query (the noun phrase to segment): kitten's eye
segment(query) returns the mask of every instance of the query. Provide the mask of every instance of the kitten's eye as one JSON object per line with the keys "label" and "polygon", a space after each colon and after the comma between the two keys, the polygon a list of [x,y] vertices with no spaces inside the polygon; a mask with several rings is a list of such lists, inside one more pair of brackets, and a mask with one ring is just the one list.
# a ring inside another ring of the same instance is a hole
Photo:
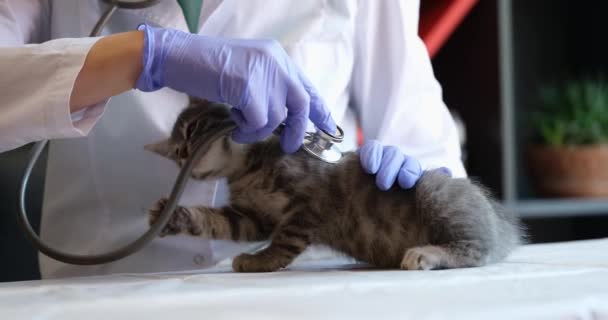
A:
{"label": "kitten's eye", "polygon": [[200,120],[195,120],[187,125],[185,129],[185,140],[191,140],[194,136],[197,131],[201,132],[200,131],[199,129],[201,129],[202,123]]}
{"label": "kitten's eye", "polygon": [[187,145],[183,145],[179,147],[176,147],[173,154],[173,155],[175,159],[184,159],[188,158],[189,149]]}
{"label": "kitten's eye", "polygon": [[185,138],[188,139],[190,139],[194,134],[196,127],[195,125],[189,125],[186,129],[185,135],[186,134]]}

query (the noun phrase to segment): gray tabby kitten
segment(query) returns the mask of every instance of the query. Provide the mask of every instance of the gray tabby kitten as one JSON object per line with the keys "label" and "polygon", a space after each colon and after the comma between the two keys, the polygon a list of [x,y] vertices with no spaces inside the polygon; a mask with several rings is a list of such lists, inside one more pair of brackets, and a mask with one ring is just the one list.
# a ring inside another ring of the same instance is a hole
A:
{"label": "gray tabby kitten", "polygon": [[[521,235],[518,223],[514,217],[500,210],[484,189],[470,180],[450,178],[440,170],[426,171],[412,190],[404,190],[396,186],[387,191],[380,191],[375,184],[375,178],[362,170],[357,152],[346,153],[339,164],[330,164],[314,159],[302,150],[290,155],[282,153],[277,136],[273,136],[262,142],[246,145],[235,144],[227,134],[213,142],[209,151],[200,159],[192,172],[192,178],[199,179],[227,178],[230,190],[229,205],[221,208],[199,207],[178,207],[172,218],[163,231],[163,235],[180,233],[207,238],[241,241],[257,241],[271,239],[270,246],[255,254],[242,254],[233,259],[233,270],[240,272],[265,272],[278,270],[288,265],[311,244],[322,244],[378,267],[423,270],[446,268],[475,267],[503,259],[520,241]],[[197,145],[231,123],[227,106],[193,99],[190,106],[180,114],[169,139],[145,147],[182,165]],[[162,198],[150,212],[150,224],[155,222],[167,201]]]}

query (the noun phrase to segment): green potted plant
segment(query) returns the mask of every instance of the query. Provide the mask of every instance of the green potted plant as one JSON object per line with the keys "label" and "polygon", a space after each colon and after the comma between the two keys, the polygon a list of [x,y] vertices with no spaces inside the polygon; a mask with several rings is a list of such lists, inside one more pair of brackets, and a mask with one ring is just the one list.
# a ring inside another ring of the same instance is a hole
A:
{"label": "green potted plant", "polygon": [[544,196],[573,197],[608,197],[608,83],[602,79],[571,81],[562,86],[545,86],[540,91],[541,108],[532,116],[535,142],[528,152],[530,172],[537,190]]}

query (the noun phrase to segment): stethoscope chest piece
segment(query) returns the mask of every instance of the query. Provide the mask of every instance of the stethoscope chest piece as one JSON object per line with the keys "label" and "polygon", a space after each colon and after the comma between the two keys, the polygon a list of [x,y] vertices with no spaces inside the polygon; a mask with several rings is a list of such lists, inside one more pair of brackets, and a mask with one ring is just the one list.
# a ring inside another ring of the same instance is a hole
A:
{"label": "stethoscope chest piece", "polygon": [[331,134],[319,128],[316,133],[307,133],[302,146],[303,149],[312,156],[327,163],[336,163],[340,161],[342,157],[342,153],[338,147],[334,144],[343,142],[344,134],[343,129],[338,126],[337,125],[336,134]]}

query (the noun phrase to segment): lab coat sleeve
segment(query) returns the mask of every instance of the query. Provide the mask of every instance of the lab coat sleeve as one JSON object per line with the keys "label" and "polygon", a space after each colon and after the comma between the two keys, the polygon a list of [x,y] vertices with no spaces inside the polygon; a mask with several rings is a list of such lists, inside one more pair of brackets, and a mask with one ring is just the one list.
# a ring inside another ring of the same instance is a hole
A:
{"label": "lab coat sleeve", "polygon": [[396,145],[406,154],[419,160],[425,170],[442,166],[449,167],[455,177],[465,177],[466,173],[461,160],[457,129],[453,120],[442,99],[442,90],[434,76],[428,53],[424,44],[418,35],[419,0],[388,0],[360,0],[355,29],[355,62],[351,88],[354,105],[359,114],[365,139],[376,139],[387,145]]}
{"label": "lab coat sleeve", "polygon": [[37,1],[0,1],[0,97],[2,97],[0,107],[0,152],[9,150],[37,140],[86,136],[102,113],[107,100],[88,107],[78,114],[70,114],[69,101],[73,86],[89,51],[98,38],[61,39],[44,42],[40,44],[24,44],[28,42],[41,40],[43,15],[42,4]]}

